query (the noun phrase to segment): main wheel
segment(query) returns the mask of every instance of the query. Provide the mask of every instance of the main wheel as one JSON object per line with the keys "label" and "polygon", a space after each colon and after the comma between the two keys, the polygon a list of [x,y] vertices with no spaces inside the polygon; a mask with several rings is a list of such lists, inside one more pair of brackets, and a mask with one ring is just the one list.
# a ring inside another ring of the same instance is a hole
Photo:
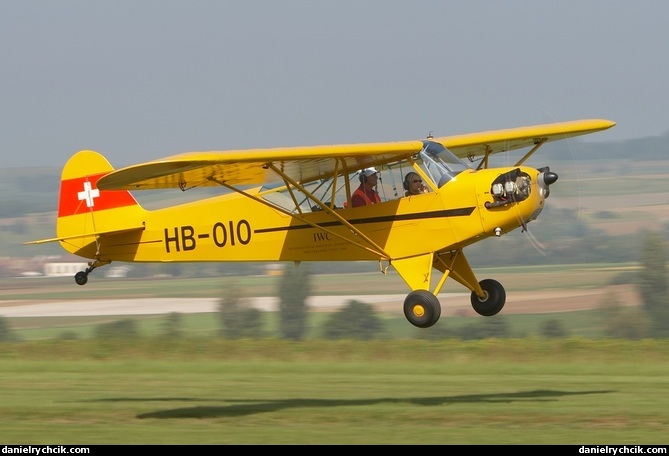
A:
{"label": "main wheel", "polygon": [[432,327],[439,319],[441,312],[441,307],[439,301],[435,295],[426,290],[417,290],[408,294],[404,302],[404,314],[408,321],[415,326],[422,328]]}
{"label": "main wheel", "polygon": [[86,284],[88,279],[88,275],[85,271],[80,271],[75,274],[75,282],[79,285],[84,285]]}
{"label": "main wheel", "polygon": [[505,290],[500,283],[492,279],[485,279],[479,282],[479,283],[485,294],[485,298],[482,299],[477,296],[475,292],[471,292],[471,303],[474,310],[479,314],[483,316],[491,316],[495,315],[501,311],[505,304],[506,296]]}

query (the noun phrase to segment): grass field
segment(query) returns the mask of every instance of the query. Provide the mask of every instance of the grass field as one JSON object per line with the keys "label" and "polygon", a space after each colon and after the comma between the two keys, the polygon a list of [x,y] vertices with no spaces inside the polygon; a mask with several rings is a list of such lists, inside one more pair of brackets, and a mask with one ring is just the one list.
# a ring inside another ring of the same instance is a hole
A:
{"label": "grass field", "polygon": [[[93,337],[95,328],[99,325],[125,319],[132,319],[141,337],[158,337],[164,332],[168,316],[132,316],[134,317],[116,316],[67,317],[21,318],[10,319],[11,328],[21,341],[73,338],[84,339]],[[603,338],[603,311],[593,310],[591,311],[565,312],[556,314],[538,314],[504,315],[495,318],[504,320],[511,337],[524,337],[542,334],[542,329],[547,321],[559,322],[569,336],[592,338]],[[443,317],[433,328],[421,329],[412,327],[399,311],[394,313],[377,312],[384,330],[376,337],[384,339],[395,339],[444,338],[443,332],[486,322],[485,317]],[[220,330],[220,323],[218,314],[206,313],[202,314],[181,314],[179,329],[184,337],[216,337]],[[305,337],[311,339],[320,338],[330,313],[326,312],[311,312],[307,318],[307,333]],[[266,312],[263,316],[265,334],[271,337],[280,337],[278,315],[274,312]]]}
{"label": "grass field", "polygon": [[[466,342],[452,339],[420,340],[399,310],[380,313],[386,328],[383,339],[371,341],[320,340],[315,332],[302,343],[277,339],[227,340],[216,337],[218,323],[214,314],[185,314],[183,320],[184,338],[159,338],[165,316],[136,315],[142,337],[131,340],[99,340],[88,337],[96,324],[125,316],[10,318],[23,342],[0,344],[0,440],[5,444],[466,444],[666,444],[669,425],[669,340],[618,341],[601,337],[602,310],[540,314],[515,314],[512,302],[503,317],[517,337]],[[61,279],[0,280],[3,302],[111,298],[220,296],[225,279],[98,280],[77,288],[70,277]],[[512,295],[522,293],[539,296],[547,290],[606,287],[617,274],[635,265],[580,265],[576,267],[509,269],[498,275]],[[400,279],[372,273],[361,282],[359,273],[354,280],[346,276],[314,276],[314,293],[331,294],[341,289],[342,283],[365,283],[347,289],[364,301],[364,293],[406,293]],[[571,336],[563,339],[545,339],[536,335],[539,325],[548,318],[561,320]],[[275,293],[277,277],[235,278],[254,294]],[[463,325],[472,323],[472,317],[447,316],[436,325]],[[328,313],[310,313],[311,327],[318,327]],[[62,331],[78,331],[79,340],[59,340]],[[269,329],[276,326],[275,314],[267,313]]]}
{"label": "grass field", "polygon": [[440,341],[308,342],[203,340],[120,342],[37,342],[0,345],[0,387],[4,394],[0,409],[0,439],[5,444],[501,444],[666,444],[669,424],[669,344],[665,341],[638,341],[546,340],[530,338],[521,340],[487,340],[475,342]]}

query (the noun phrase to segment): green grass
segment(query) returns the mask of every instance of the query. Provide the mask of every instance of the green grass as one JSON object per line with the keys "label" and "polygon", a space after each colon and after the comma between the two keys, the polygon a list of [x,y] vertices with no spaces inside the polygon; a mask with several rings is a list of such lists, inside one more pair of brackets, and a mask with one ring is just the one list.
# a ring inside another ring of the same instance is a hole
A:
{"label": "green grass", "polygon": [[[500,314],[513,338],[469,342],[447,339],[419,340],[416,335],[442,337],[445,329],[459,328],[485,321],[483,317],[444,316],[433,328],[422,330],[410,326],[400,310],[379,314],[386,329],[381,339],[368,342],[320,340],[319,330],[329,314],[310,311],[308,340],[293,342],[277,339],[277,313],[264,312],[267,339],[230,341],[216,337],[220,325],[216,314],[182,314],[183,338],[159,339],[167,316],[134,316],[142,338],[121,341],[97,340],[91,337],[96,326],[126,316],[12,318],[9,325],[25,342],[0,344],[0,435],[6,444],[539,444],[665,444],[669,415],[666,380],[669,374],[669,341],[619,341],[602,338],[602,310],[536,315]],[[263,276],[151,280],[143,279],[110,279],[98,276],[85,287],[74,286],[72,278],[0,280],[1,299],[74,299],[164,297],[222,297],[224,287],[232,282],[258,296],[275,294],[279,278]],[[636,265],[597,265],[522,267],[489,270],[490,274],[504,283],[508,291],[600,287]],[[339,294],[343,283],[354,298],[364,302],[365,294],[407,293],[406,286],[397,275],[374,273],[313,275],[313,294]],[[572,337],[551,341],[537,336],[546,320],[559,320]],[[78,334],[79,340],[59,340],[66,331]]]}
{"label": "green grass", "polygon": [[[82,339],[92,337],[94,330],[97,325],[128,318],[134,320],[141,336],[154,337],[162,335],[167,317],[163,315],[141,316],[111,316],[71,317],[40,317],[12,318],[8,319],[12,331],[23,341],[57,339],[68,333]],[[570,336],[598,338],[603,336],[603,310],[585,311],[544,314],[510,315],[499,315],[494,318],[504,320],[512,337],[523,337],[541,334],[542,325],[551,319],[560,322]],[[397,313],[378,313],[385,331],[378,338],[393,339],[410,339],[430,337],[441,338],[439,334],[451,329],[485,323],[486,318],[478,316],[444,316],[433,328],[419,329],[410,325],[399,309]],[[181,314],[180,328],[184,337],[216,337],[220,328],[219,314],[211,313],[200,314]],[[322,336],[322,328],[330,314],[326,312],[309,312],[307,338],[317,338]],[[280,337],[277,312],[264,312],[264,333],[271,337]]]}
{"label": "green grass", "polygon": [[668,341],[592,341],[577,339],[554,341],[530,338],[522,340],[488,340],[468,343],[451,341],[306,342],[209,340],[96,342],[82,341],[0,344],[0,387],[4,393],[0,409],[0,433],[5,444],[494,444],[666,444],[669,409],[666,380],[669,375]]}

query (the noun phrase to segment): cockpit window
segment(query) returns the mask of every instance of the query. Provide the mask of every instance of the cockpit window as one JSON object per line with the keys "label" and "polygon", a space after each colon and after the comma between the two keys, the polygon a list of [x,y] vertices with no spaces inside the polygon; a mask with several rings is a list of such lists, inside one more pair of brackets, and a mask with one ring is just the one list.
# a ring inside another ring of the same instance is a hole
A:
{"label": "cockpit window", "polygon": [[[467,164],[438,142],[424,140],[423,148],[412,160],[403,160],[382,165],[377,167],[379,177],[376,189],[381,198],[381,202],[394,201],[404,196],[403,180],[407,173],[414,171],[413,166],[420,166],[434,184],[440,187],[456,177],[459,173],[470,168]],[[307,183],[303,186],[304,192],[293,186],[288,186],[284,183],[277,183],[266,185],[260,189],[259,196],[269,203],[283,209],[288,213],[293,213],[317,212],[323,209],[315,199],[331,209],[347,208],[346,181],[350,192],[353,193],[359,184],[359,169],[348,174],[338,175],[335,181],[331,178],[318,180]]]}
{"label": "cockpit window", "polygon": [[433,141],[423,141],[424,146],[419,155],[427,171],[435,183],[440,187],[444,185],[455,177],[459,173],[469,168],[469,166],[441,144]]}
{"label": "cockpit window", "polygon": [[[309,196],[295,187],[291,187],[290,190],[283,184],[275,184],[264,185],[259,192],[263,199],[274,205],[282,208],[291,213],[317,211],[321,209]],[[332,190],[333,179],[322,179],[305,184],[304,189],[325,204],[333,209],[339,209],[343,207],[346,197],[341,178],[339,188]],[[331,201],[334,195],[334,203]]]}

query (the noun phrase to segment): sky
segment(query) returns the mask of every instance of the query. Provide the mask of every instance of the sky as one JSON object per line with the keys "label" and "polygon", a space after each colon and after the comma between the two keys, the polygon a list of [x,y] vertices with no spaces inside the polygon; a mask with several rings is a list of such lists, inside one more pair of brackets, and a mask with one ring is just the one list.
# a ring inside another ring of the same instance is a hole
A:
{"label": "sky", "polygon": [[615,128],[584,138],[591,141],[619,141],[669,133],[669,25],[669,2],[662,0],[562,0],[553,2],[530,0],[335,0],[241,0],[95,0],[25,0],[0,2],[0,123],[1,167],[62,166],[73,153],[84,148],[101,151],[116,168],[189,151],[408,140],[423,138],[431,132],[439,136],[586,118],[605,118],[617,122]]}

